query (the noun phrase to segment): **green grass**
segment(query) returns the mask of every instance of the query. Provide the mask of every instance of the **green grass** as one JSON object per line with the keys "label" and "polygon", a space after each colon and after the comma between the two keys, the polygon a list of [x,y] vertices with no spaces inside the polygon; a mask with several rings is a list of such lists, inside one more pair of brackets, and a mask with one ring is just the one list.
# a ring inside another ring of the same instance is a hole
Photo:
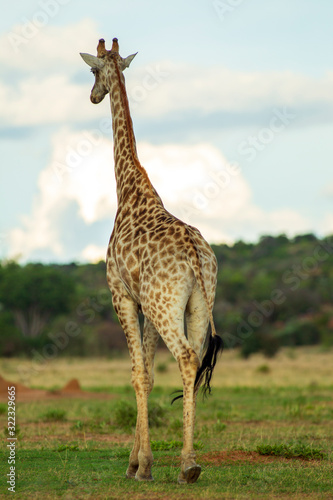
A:
{"label": "green grass", "polygon": [[58,421],[62,421],[66,420],[66,411],[61,409],[52,409],[54,408],[47,410],[45,414],[42,417],[44,421],[54,421],[54,422]]}
{"label": "green grass", "polygon": [[[133,439],[136,416],[134,390],[117,388],[112,399],[75,399],[43,400],[29,403],[17,402],[17,421],[21,430],[17,446],[17,485],[15,497],[19,499],[47,499],[51,498],[84,499],[132,498],[137,499],[155,498],[190,499],[313,498],[330,498],[333,494],[332,467],[333,421],[332,387],[310,386],[309,387],[255,388],[238,387],[213,390],[213,394],[204,402],[199,398],[197,406],[197,420],[195,432],[195,445],[198,463],[202,466],[202,472],[196,484],[183,486],[177,484],[182,443],[182,400],[170,405],[172,388],[154,388],[150,400],[152,450],[154,455],[153,483],[140,483],[124,478]],[[4,445],[0,453],[0,496],[6,494],[7,452]],[[6,429],[7,417],[5,413],[0,416],[0,425]]]}
{"label": "green grass", "polygon": [[290,443],[268,444],[263,443],[257,446],[257,450],[259,454],[264,455],[277,456],[281,456],[287,458],[300,458],[306,460],[313,460],[311,459],[319,460],[325,458],[326,454],[322,451],[320,449],[316,448],[311,445],[300,442]]}

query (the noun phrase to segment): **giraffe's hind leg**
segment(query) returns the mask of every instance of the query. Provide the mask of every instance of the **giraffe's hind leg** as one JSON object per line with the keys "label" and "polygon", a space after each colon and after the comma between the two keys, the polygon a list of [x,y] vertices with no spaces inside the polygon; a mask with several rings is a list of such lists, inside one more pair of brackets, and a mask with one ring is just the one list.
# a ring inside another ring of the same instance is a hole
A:
{"label": "giraffe's hind leg", "polygon": [[[142,347],[144,363],[148,376],[148,396],[153,388],[154,378],[153,366],[159,334],[151,322],[145,317],[144,323]],[[126,474],[127,478],[135,478],[140,480],[140,477],[137,476],[137,472],[139,467],[140,436],[140,422],[138,414],[136,425],[134,444],[130,455],[129,464]]]}
{"label": "giraffe's hind leg", "polygon": [[[188,483],[195,482],[200,474],[201,468],[196,463],[196,456],[193,446],[193,440],[195,417],[195,396],[194,385],[197,372],[199,365],[199,357],[191,346],[185,336],[184,329],[184,311],[187,300],[180,307],[179,304],[173,309],[171,303],[167,316],[157,317],[153,319],[154,323],[165,343],[177,361],[181,373],[183,384],[183,447],[181,455],[181,472],[178,481],[180,483]],[[162,309],[158,307],[159,312]]]}
{"label": "giraffe's hind leg", "polygon": [[186,318],[187,336],[191,346],[197,354],[201,363],[203,357],[204,347],[206,339],[209,322],[209,317],[206,304],[198,285],[196,284],[188,301],[185,313]]}
{"label": "giraffe's hind leg", "polygon": [[196,401],[197,391],[194,386],[194,383],[199,365],[202,360],[203,350],[205,342],[209,320],[207,309],[200,290],[196,284],[193,290],[186,307],[185,317],[186,316],[187,335],[190,346],[197,355],[196,369],[191,371],[191,377],[183,377],[184,391],[184,446],[182,451],[181,470],[178,479],[179,484],[196,482],[201,472],[201,467],[195,461],[196,457],[194,452],[189,443],[191,442],[189,438],[186,439],[185,435],[188,431],[191,425],[186,422],[186,415],[190,407],[193,418],[193,427],[196,410]]}
{"label": "giraffe's hind leg", "polygon": [[[178,363],[183,383],[183,448],[181,454],[181,469],[178,482],[183,483],[195,482],[199,476],[201,469],[196,462],[196,456],[193,445],[195,417],[195,402],[196,398],[195,381],[200,364],[201,342],[197,340],[195,349],[185,335],[184,315],[186,308],[190,311],[197,306],[189,300],[197,287],[193,271],[183,263],[181,268],[176,267],[169,270],[168,275],[163,271],[160,292],[154,293],[151,298],[148,294],[141,293],[141,304],[143,313],[152,322],[170,351]],[[194,337],[194,329],[190,327],[190,337]],[[203,321],[202,328],[206,327],[206,317]],[[150,283],[150,276],[147,276],[145,282]],[[205,337],[202,332],[201,337]]]}
{"label": "giraffe's hind leg", "polygon": [[183,383],[183,446],[181,454],[181,470],[178,479],[178,483],[194,483],[198,478],[202,468],[196,463],[196,454],[193,445],[196,404],[196,395],[194,387],[196,375],[199,365],[199,359],[197,355],[186,339],[178,343],[182,351],[177,357]]}

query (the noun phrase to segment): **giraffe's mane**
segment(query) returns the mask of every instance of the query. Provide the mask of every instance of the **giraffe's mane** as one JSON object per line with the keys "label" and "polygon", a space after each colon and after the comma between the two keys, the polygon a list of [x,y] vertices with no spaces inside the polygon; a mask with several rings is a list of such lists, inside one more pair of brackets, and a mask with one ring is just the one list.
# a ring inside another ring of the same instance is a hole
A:
{"label": "giraffe's mane", "polygon": [[126,123],[126,128],[127,132],[129,129],[133,132],[128,134],[129,141],[133,159],[138,169],[142,174],[144,179],[146,180],[150,190],[153,191],[153,187],[146,171],[140,162],[137,156],[133,141],[134,134],[132,122],[130,114],[129,105],[127,94],[124,82],[124,78],[122,78],[122,75],[116,60],[115,59],[115,64],[117,76],[120,88],[121,98],[123,102],[123,106],[125,111]]}

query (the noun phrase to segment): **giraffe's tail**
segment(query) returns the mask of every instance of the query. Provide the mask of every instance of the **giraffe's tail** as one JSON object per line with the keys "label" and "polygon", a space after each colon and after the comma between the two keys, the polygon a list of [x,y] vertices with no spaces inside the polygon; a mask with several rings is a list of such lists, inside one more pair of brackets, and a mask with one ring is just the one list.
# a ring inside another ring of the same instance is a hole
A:
{"label": "giraffe's tail", "polygon": [[[190,249],[187,254],[187,261],[193,272],[197,283],[200,289],[206,305],[211,330],[206,338],[206,346],[204,350],[203,358],[200,366],[197,371],[194,386],[195,394],[202,387],[204,396],[211,393],[211,387],[210,385],[213,373],[219,354],[221,354],[224,346],[221,337],[216,334],[212,311],[212,306],[207,294],[203,272],[203,267],[210,259],[215,258],[212,250],[202,237],[200,233],[197,229],[187,225],[183,225],[187,233],[188,243],[190,243]],[[183,397],[183,391],[176,391],[182,393],[174,398],[171,403]]]}
{"label": "giraffe's tail", "polygon": [[[222,353],[224,346],[223,341],[220,336],[217,335],[213,336],[209,333],[207,345],[206,349],[201,365],[198,369],[195,380],[194,385],[194,391],[196,394],[201,386],[204,398],[211,393],[211,388],[210,384],[215,366],[219,355]],[[172,404],[177,400],[183,398],[183,391],[179,390],[174,392],[173,394],[177,393],[179,394],[172,399],[171,404]]]}
{"label": "giraffe's tail", "polygon": [[[212,337],[216,337],[216,333],[212,311],[212,306],[208,298],[203,272],[203,268],[205,261],[207,264],[207,259],[216,259],[211,247],[203,240],[202,236],[198,230],[188,225],[186,229],[191,245],[191,252],[188,253],[187,258],[188,263],[192,270],[205,302],[211,328],[211,333]],[[200,241],[205,244],[206,248],[200,248]]]}
{"label": "giraffe's tail", "polygon": [[203,396],[206,396],[211,393],[211,388],[210,384],[213,373],[219,354],[221,354],[223,350],[224,346],[222,338],[218,335],[213,336],[212,333],[209,333],[207,346],[201,365],[198,369],[194,385],[195,392],[197,392],[202,385]]}
{"label": "giraffe's tail", "polygon": [[211,330],[208,335],[206,341],[206,346],[201,364],[197,372],[194,386],[196,393],[201,386],[202,386],[204,396],[211,393],[211,388],[210,384],[215,366],[219,355],[222,353],[224,347],[222,338],[218,335],[216,333],[212,311],[212,308],[208,299],[202,269],[202,263],[204,262],[204,258],[201,254],[200,248],[196,245],[197,234],[192,232],[195,228],[191,228],[191,233],[188,229],[192,243],[192,247],[194,251],[189,259],[189,263],[194,273],[197,282],[206,304]]}

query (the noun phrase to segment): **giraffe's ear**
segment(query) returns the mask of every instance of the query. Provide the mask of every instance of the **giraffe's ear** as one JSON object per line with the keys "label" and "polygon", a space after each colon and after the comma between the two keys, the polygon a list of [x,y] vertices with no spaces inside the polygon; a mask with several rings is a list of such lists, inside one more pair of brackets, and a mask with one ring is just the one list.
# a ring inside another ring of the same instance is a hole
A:
{"label": "giraffe's ear", "polygon": [[130,64],[134,58],[137,54],[137,53],[130,55],[124,59],[122,59],[121,66],[121,70],[124,71]]}
{"label": "giraffe's ear", "polygon": [[92,55],[85,53],[80,53],[81,56],[84,61],[92,68],[101,69],[104,67],[105,63],[102,59]]}

